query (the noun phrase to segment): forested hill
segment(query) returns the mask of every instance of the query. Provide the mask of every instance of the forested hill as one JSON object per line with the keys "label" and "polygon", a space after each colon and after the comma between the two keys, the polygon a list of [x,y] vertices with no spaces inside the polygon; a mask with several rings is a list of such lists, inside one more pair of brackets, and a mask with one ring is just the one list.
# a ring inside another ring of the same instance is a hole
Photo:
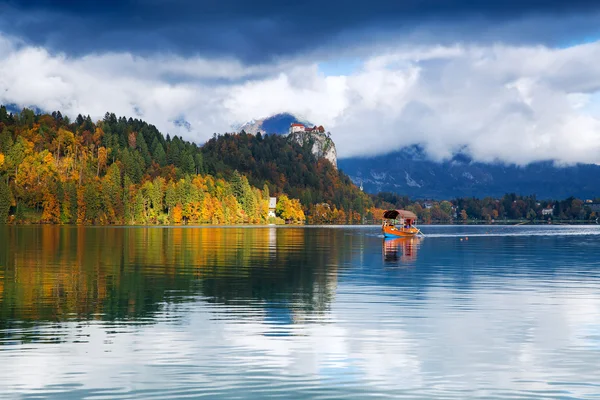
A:
{"label": "forested hill", "polygon": [[[325,160],[315,160],[310,151],[281,137],[240,134],[216,136],[202,147],[177,137],[164,136],[152,125],[137,119],[119,117],[108,112],[101,121],[93,122],[90,117],[78,116],[73,122],[59,113],[37,114],[27,108],[13,115],[2,106],[0,110],[0,219],[22,222],[101,224],[234,223],[255,223],[268,222],[268,199],[270,195],[280,196],[277,213],[283,220],[305,220],[305,212],[309,212],[309,220],[316,222],[346,222],[358,219],[373,202],[353,185],[348,177],[339,173]],[[326,206],[321,204],[315,209],[315,203],[328,202]],[[303,206],[295,198],[301,198]]]}
{"label": "forested hill", "polygon": [[[153,126],[139,120],[120,118],[107,112],[103,120],[93,123],[90,117],[79,116],[72,122],[58,112],[50,114],[36,114],[28,108],[17,114],[9,114],[5,107],[0,107],[0,220],[28,223],[127,224],[231,223],[255,223],[274,222],[268,215],[269,187],[251,187],[246,177],[234,171],[226,177],[215,177],[206,173],[200,147],[177,137],[165,137]],[[276,211],[284,220],[301,221],[306,218],[299,202],[282,195]]]}
{"label": "forested hill", "polygon": [[348,176],[334,168],[332,164],[324,158],[316,159],[311,150],[313,144],[309,143],[302,147],[281,135],[254,135],[243,132],[238,134],[227,134],[213,137],[202,148],[204,167],[208,172],[217,176],[227,176],[237,170],[247,175],[251,184],[260,187],[267,184],[272,193],[287,193],[301,201],[302,205],[308,209],[310,214],[314,215],[313,205],[327,203],[346,213],[357,213],[363,215],[372,205],[371,199],[353,184]]}

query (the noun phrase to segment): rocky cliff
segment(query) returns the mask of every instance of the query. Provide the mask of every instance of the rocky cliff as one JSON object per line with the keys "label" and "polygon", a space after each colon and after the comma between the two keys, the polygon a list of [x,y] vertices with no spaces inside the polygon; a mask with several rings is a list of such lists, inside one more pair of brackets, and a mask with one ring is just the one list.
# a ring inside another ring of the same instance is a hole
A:
{"label": "rocky cliff", "polygon": [[330,161],[333,166],[337,169],[337,154],[335,144],[328,133],[310,132],[295,132],[289,134],[288,139],[302,146],[312,144],[311,152],[318,158],[324,158]]}
{"label": "rocky cliff", "polygon": [[312,142],[311,152],[318,158],[324,158],[330,161],[333,166],[337,169],[337,154],[335,145],[328,132],[321,132],[311,129],[299,132],[289,133],[291,124],[296,123],[300,123],[307,127],[314,126],[302,118],[289,113],[281,113],[268,117],[250,121],[238,126],[232,127],[237,131],[244,131],[247,133],[256,134],[260,132],[264,134],[269,134],[288,135],[288,140],[295,142],[302,146]]}

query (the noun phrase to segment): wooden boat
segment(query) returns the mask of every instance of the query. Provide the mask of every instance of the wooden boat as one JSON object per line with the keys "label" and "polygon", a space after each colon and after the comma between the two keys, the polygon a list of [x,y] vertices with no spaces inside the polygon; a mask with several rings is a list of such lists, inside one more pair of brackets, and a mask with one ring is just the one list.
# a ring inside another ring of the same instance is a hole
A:
{"label": "wooden boat", "polygon": [[388,210],[383,213],[382,231],[385,237],[409,237],[416,236],[420,231],[415,225],[417,217],[414,213],[406,210]]}

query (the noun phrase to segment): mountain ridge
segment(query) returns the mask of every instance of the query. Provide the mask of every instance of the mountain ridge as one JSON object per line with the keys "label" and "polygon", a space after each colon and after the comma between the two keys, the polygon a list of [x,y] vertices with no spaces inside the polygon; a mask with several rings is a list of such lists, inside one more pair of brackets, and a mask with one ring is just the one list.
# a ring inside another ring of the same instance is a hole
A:
{"label": "mountain ridge", "polygon": [[448,199],[459,197],[500,197],[506,193],[515,193],[523,195],[535,195],[540,198],[565,198],[571,196],[583,198],[594,198],[600,191],[600,166],[593,164],[578,164],[570,166],[557,166],[551,161],[534,162],[524,166],[496,163],[486,163],[474,161],[467,155],[460,153],[448,160],[440,162],[430,160],[418,146],[411,146],[384,155],[369,157],[347,157],[338,160],[338,166],[358,185],[362,185],[366,192],[375,193],[382,191],[389,191],[417,198]]}
{"label": "mountain ridge", "polygon": [[[571,196],[583,198],[592,198],[600,194],[600,165],[582,163],[569,166],[559,166],[550,161],[540,161],[521,166],[510,164],[477,162],[463,152],[456,153],[448,160],[439,162],[431,160],[421,146],[413,145],[382,155],[366,157],[345,157],[336,152],[338,168],[347,174],[356,185],[361,186],[368,193],[387,191],[410,196],[414,198],[449,199],[460,197],[500,197],[507,193],[517,193],[523,195],[534,195],[545,198],[565,198]],[[269,117],[251,121],[241,126],[240,130],[255,134],[259,132],[270,134],[287,135],[291,123],[301,123],[307,126],[314,126],[302,118],[287,112],[273,115]]]}

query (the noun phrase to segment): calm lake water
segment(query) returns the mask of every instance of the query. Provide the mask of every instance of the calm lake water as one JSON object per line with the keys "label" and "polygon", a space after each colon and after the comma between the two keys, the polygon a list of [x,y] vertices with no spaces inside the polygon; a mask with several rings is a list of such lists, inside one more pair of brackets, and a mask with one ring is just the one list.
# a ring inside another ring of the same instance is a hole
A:
{"label": "calm lake water", "polygon": [[378,227],[234,228],[91,228],[25,226],[0,228],[0,398],[83,398],[98,399],[221,398],[225,399],[304,398],[324,399],[407,398],[522,398],[599,399],[600,391],[600,226],[576,226],[422,226],[425,239],[383,241]]}

